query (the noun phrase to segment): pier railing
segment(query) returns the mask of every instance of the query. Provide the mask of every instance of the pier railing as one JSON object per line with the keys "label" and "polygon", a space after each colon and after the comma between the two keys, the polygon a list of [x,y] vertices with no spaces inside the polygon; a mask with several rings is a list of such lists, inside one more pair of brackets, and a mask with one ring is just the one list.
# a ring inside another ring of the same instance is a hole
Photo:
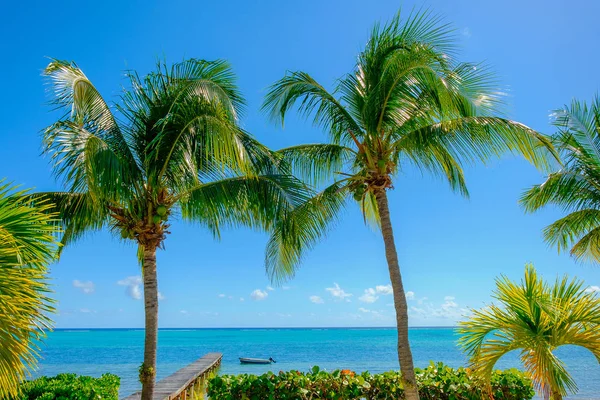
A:
{"label": "pier railing", "polygon": [[[203,399],[203,392],[206,381],[217,368],[221,365],[222,353],[210,353],[156,383],[153,400],[190,400]],[[139,400],[141,397],[141,392],[137,392],[123,399],[124,400]]]}

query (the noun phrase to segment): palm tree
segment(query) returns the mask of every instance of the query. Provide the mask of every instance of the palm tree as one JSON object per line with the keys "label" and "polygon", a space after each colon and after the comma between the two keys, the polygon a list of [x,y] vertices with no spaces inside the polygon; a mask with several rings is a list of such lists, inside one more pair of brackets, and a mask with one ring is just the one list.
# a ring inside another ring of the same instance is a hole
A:
{"label": "palm tree", "polygon": [[564,364],[553,352],[561,346],[570,345],[582,346],[592,352],[600,363],[600,298],[593,292],[586,290],[583,282],[575,279],[570,281],[567,276],[557,280],[553,285],[546,284],[537,274],[532,265],[526,265],[525,278],[520,284],[510,281],[505,275],[496,281],[497,288],[493,295],[502,305],[502,307],[493,304],[481,310],[475,311],[468,321],[461,322],[459,331],[462,335],[459,343],[468,354],[475,372],[489,383],[495,365],[500,358],[511,351],[520,351],[520,358],[538,391],[545,399],[560,400],[570,391],[575,394],[577,386],[565,368]]}
{"label": "palm tree", "polygon": [[49,290],[46,278],[48,265],[54,258],[57,244],[54,238],[57,228],[53,216],[47,213],[50,206],[46,204],[31,205],[26,199],[26,191],[17,191],[3,180],[0,183],[0,362],[0,398],[12,398],[17,395],[19,383],[36,364],[39,347],[37,343],[45,336],[45,329],[50,328],[49,313],[53,312],[52,301],[48,296]]}
{"label": "palm tree", "polygon": [[[507,151],[522,154],[537,166],[545,166],[550,143],[541,135],[520,123],[494,116],[502,102],[492,73],[484,65],[453,62],[454,51],[452,29],[429,11],[412,13],[404,22],[399,14],[383,27],[376,25],[352,72],[340,79],[332,93],[305,72],[292,72],[271,86],[263,105],[274,121],[282,123],[287,112],[297,103],[299,111],[328,133],[331,144],[308,144],[282,149],[280,153],[297,174],[318,185],[336,180],[303,206],[294,211],[288,229],[276,229],[267,250],[267,269],[274,280],[284,279],[294,274],[294,266],[301,260],[303,249],[313,247],[350,197],[359,202],[366,218],[380,226],[383,237],[390,278],[392,284],[398,331],[398,356],[405,383],[407,399],[418,399],[411,352],[409,347],[407,305],[398,262],[388,203],[387,191],[393,188],[394,179],[408,164],[446,179],[453,190],[468,196],[462,169],[463,164],[480,160],[484,162]],[[288,234],[290,229],[294,234],[287,237],[295,241],[284,248],[280,246],[282,235]]]}
{"label": "palm tree", "polygon": [[552,138],[562,158],[561,168],[556,172],[549,174],[544,183],[534,186],[523,194],[520,202],[529,213],[551,204],[556,205],[568,214],[545,228],[543,235],[547,242],[558,247],[558,252],[568,250],[578,260],[588,260],[600,262],[600,98],[596,97],[590,106],[576,100],[572,101],[571,106],[555,111],[553,123],[559,130]]}
{"label": "palm tree", "polygon": [[176,212],[184,220],[199,223],[207,228],[218,238],[223,227],[242,225],[262,229],[271,229],[284,213],[307,199],[307,190],[292,177],[279,172],[272,154],[237,125],[244,102],[236,86],[233,72],[227,62],[190,59],[168,67],[161,62],[155,71],[141,79],[135,72],[126,73],[132,87],[123,92],[115,115],[96,89],[75,63],[53,60],[44,71],[53,86],[56,106],[66,111],[65,116],[44,131],[44,149],[51,157],[55,173],[64,182],[65,192],[41,194],[56,204],[65,230],[61,243],[68,245],[86,233],[107,227],[122,239],[136,244],[143,274],[145,317],[145,338],[144,361],[140,369],[143,400],[150,400],[154,392],[158,318],[158,301],[156,251],[162,247],[168,233],[169,224]]}

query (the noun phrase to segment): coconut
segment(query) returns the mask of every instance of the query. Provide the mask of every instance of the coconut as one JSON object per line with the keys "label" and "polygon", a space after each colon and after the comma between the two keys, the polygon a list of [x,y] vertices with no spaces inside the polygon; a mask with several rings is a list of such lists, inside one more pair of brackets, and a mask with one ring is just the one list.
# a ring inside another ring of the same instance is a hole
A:
{"label": "coconut", "polygon": [[166,207],[163,205],[159,205],[156,210],[157,214],[162,217],[166,215],[167,213],[167,207]]}

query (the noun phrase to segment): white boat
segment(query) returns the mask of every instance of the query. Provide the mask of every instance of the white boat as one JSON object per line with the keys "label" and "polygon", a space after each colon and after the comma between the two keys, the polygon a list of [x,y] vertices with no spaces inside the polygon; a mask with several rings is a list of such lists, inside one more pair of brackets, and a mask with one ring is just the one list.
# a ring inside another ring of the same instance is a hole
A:
{"label": "white boat", "polygon": [[240,357],[239,359],[241,364],[269,364],[277,362],[271,358],[267,359],[251,358],[246,358]]}

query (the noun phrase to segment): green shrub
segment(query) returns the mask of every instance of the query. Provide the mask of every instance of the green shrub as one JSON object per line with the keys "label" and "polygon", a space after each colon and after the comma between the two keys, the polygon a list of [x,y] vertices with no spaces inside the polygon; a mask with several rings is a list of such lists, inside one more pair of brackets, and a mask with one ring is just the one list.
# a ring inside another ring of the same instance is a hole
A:
{"label": "green shrub", "polygon": [[[365,399],[370,400],[403,399],[403,391],[400,373],[394,371],[373,375],[367,372],[356,374],[348,370],[337,370],[331,373],[322,371],[315,367],[307,374],[296,371],[280,372],[276,374],[270,372],[259,376],[246,374],[218,376],[209,381],[208,396],[213,399],[226,400],[251,400],[274,399],[281,400],[304,399],[327,399],[338,400]],[[436,364],[432,363],[428,368],[416,370],[419,392],[422,400],[477,400],[490,397],[484,384],[473,376],[468,369],[463,368],[453,369],[441,363]],[[491,383],[492,393],[495,400],[530,400],[534,395],[531,381],[519,370],[494,371]]]}
{"label": "green shrub", "polygon": [[27,381],[21,384],[21,392],[19,400],[96,400],[104,399],[111,400],[117,400],[120,383],[120,377],[110,374],[104,374],[99,378],[95,378],[87,376],[78,376],[75,374],[60,374],[54,377],[41,377],[31,381]]}

